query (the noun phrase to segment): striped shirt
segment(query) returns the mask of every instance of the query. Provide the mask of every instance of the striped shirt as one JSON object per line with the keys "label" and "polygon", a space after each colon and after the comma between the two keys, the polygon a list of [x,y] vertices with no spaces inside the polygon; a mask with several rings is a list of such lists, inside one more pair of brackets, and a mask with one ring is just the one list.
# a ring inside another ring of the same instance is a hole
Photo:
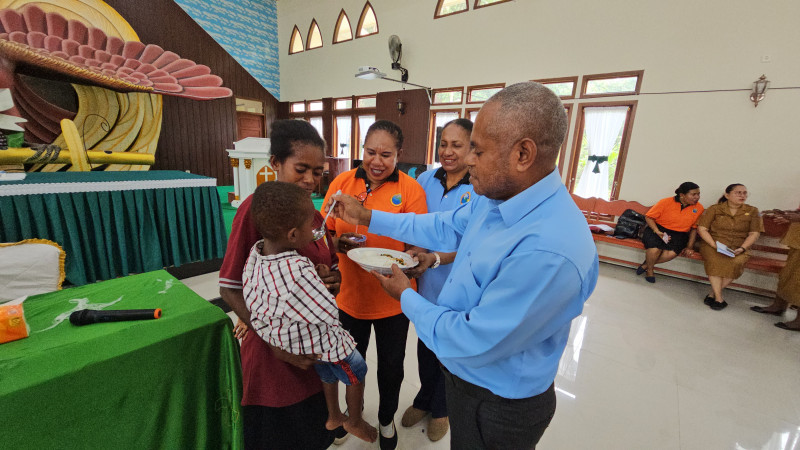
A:
{"label": "striped shirt", "polygon": [[355,341],[339,322],[335,298],[328,292],[310,260],[300,255],[294,250],[266,256],[261,255],[263,240],[256,243],[251,250],[243,274],[243,293],[247,307],[251,314],[252,327],[263,340],[293,354],[320,354],[322,361],[337,362],[346,358],[355,348]]}

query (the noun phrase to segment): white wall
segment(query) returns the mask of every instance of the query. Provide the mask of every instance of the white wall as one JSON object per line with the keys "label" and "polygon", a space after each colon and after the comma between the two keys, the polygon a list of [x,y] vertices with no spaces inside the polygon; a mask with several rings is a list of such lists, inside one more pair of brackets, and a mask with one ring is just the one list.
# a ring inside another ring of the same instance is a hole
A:
{"label": "white wall", "polygon": [[[754,109],[747,92],[728,92],[652,95],[617,98],[639,100],[619,198],[650,204],[669,195],[682,181],[691,180],[701,185],[704,205],[713,203],[728,183],[744,182],[751,193],[750,203],[762,209],[799,207],[800,201],[800,122],[796,110],[800,104],[800,89],[774,89],[780,87],[800,87],[800,0],[734,0],[676,1],[586,0],[568,2],[552,0],[518,0],[434,20],[435,0],[372,0],[380,28],[380,34],[335,45],[330,44],[339,11],[344,8],[355,30],[364,1],[279,0],[278,5],[281,82],[281,101],[368,94],[398,89],[397,84],[381,80],[366,81],[353,78],[357,66],[372,65],[397,78],[400,72],[391,71],[387,40],[394,33],[403,40],[403,65],[410,70],[410,81],[434,87],[450,87],[632,70],[644,70],[642,93],[735,89],[748,89],[763,72],[772,83],[765,100]],[[325,47],[288,56],[288,44],[293,25],[297,25],[304,37],[313,17],[319,22]],[[574,135],[574,113],[569,140]]]}

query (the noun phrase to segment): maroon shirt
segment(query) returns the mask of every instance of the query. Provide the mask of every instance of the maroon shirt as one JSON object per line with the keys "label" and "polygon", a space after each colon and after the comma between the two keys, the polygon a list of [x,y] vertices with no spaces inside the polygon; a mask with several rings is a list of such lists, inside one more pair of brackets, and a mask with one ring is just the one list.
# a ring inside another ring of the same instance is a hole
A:
{"label": "maroon shirt", "polygon": [[[321,391],[322,385],[317,373],[313,368],[303,370],[277,359],[267,344],[257,335],[251,331],[241,344],[241,357],[243,377],[243,394],[242,405],[254,405],[272,407],[282,407],[296,404]],[[250,212],[252,196],[248,196],[239,207],[234,219],[226,253],[220,271],[220,286],[235,289],[242,289],[242,274],[251,248],[261,237],[258,233]],[[338,260],[330,235],[326,239],[313,242],[298,253],[308,258],[315,264],[325,264],[332,268],[337,268]],[[312,223],[315,228],[322,224],[324,218],[317,212]]]}

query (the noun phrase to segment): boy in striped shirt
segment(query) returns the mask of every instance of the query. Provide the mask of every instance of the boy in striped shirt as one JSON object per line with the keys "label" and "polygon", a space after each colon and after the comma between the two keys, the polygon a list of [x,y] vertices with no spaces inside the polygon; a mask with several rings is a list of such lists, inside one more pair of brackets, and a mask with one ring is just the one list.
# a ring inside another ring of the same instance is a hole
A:
{"label": "boy in striped shirt", "polygon": [[[253,195],[251,214],[258,230],[263,239],[255,244],[250,253],[243,274],[243,293],[251,318],[252,327],[263,340],[288,352],[300,355],[312,355],[321,361],[314,366],[320,376],[329,414],[325,427],[331,431],[342,425],[349,433],[369,442],[375,442],[378,431],[362,419],[364,384],[367,366],[351,335],[340,325],[335,298],[328,292],[310,260],[296,252],[314,241],[312,222],[315,210],[307,191],[293,184],[275,181],[261,184]],[[346,400],[349,411],[349,417],[341,412],[338,400],[338,380],[346,385]]]}

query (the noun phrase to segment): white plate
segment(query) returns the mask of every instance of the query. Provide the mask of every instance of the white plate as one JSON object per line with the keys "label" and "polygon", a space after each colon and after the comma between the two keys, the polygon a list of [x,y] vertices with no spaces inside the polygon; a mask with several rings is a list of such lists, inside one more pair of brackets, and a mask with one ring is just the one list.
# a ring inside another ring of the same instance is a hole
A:
{"label": "white plate", "polygon": [[382,248],[363,247],[353,249],[347,252],[347,256],[367,271],[375,270],[379,273],[386,275],[391,274],[391,268],[392,264],[396,264],[403,270],[411,268],[419,264],[409,254],[395,250]]}

